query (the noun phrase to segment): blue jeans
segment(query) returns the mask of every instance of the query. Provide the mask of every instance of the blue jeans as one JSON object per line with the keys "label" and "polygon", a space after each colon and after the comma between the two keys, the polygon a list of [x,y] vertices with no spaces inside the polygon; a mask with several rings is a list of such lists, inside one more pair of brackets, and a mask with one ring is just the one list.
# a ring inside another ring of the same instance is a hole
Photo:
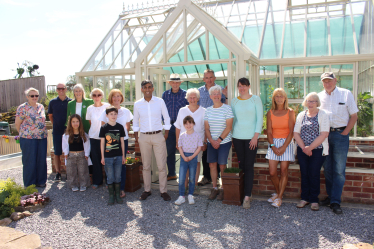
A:
{"label": "blue jeans", "polygon": [[[123,190],[124,192],[126,180],[126,164],[122,164],[121,179],[121,190]],[[128,148],[128,139],[126,139],[125,141],[124,139],[125,149],[125,159],[126,157],[126,156]]]}
{"label": "blue jeans", "polygon": [[176,156],[175,158],[176,148],[176,139],[175,126],[173,125],[171,125],[171,127],[169,131],[167,141],[166,139],[167,155],[167,160],[168,172],[168,176],[176,176],[175,166]]}
{"label": "blue jeans", "polygon": [[107,184],[120,183],[121,181],[122,161],[122,156],[117,156],[115,157],[105,158],[105,166],[104,166],[107,178]]}
{"label": "blue jeans", "polygon": [[320,194],[320,172],[322,165],[327,157],[322,155],[322,149],[316,149],[312,150],[312,156],[309,156],[304,153],[300,147],[297,147],[297,154],[300,167],[301,177],[301,199],[308,202],[313,203],[319,203],[318,195]]}
{"label": "blue jeans", "polygon": [[43,185],[46,183],[47,179],[47,138],[41,139],[30,139],[20,138],[20,147],[22,151],[23,175],[24,186],[26,187],[33,184],[38,185]]}
{"label": "blue jeans", "polygon": [[331,203],[341,204],[341,196],[343,188],[345,181],[345,171],[346,167],[347,155],[349,147],[349,135],[340,135],[341,131],[329,132],[328,142],[329,144],[329,155],[327,155],[324,165],[324,171],[326,186],[326,190]]}
{"label": "blue jeans", "polygon": [[[186,177],[187,170],[189,169],[189,195],[192,195],[194,191],[195,185],[195,180],[197,165],[197,157],[199,156],[195,156],[191,161],[187,162],[185,162],[181,156],[180,160],[179,181],[179,194],[180,196],[184,196],[185,190],[185,185],[184,185]],[[185,157],[188,157],[193,155],[195,153],[188,153],[184,152]]]}

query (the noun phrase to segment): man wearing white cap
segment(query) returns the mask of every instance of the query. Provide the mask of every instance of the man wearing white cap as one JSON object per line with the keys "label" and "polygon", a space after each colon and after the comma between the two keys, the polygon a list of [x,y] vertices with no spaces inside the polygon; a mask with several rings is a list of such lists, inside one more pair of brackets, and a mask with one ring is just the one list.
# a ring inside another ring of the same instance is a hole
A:
{"label": "man wearing white cap", "polygon": [[320,108],[329,112],[330,112],[330,131],[328,139],[329,147],[329,153],[324,164],[324,171],[326,186],[328,197],[321,202],[321,206],[330,206],[334,213],[338,214],[342,214],[342,211],[340,207],[342,190],[345,182],[345,172],[347,156],[349,145],[349,133],[354,126],[357,120],[357,115],[358,109],[353,96],[349,90],[342,88],[336,86],[337,80],[333,72],[326,72],[321,75],[321,80],[323,83],[324,90],[318,94],[321,102]]}

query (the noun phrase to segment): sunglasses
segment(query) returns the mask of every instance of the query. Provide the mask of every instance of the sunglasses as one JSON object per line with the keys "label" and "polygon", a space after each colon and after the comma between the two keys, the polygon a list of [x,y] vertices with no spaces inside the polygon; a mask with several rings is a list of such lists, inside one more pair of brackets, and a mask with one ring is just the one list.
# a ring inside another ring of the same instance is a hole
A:
{"label": "sunglasses", "polygon": [[101,94],[92,94],[92,97],[101,97],[103,95]]}
{"label": "sunglasses", "polygon": [[40,96],[38,95],[29,95],[29,97],[34,98],[34,97],[38,98]]}
{"label": "sunglasses", "polygon": [[62,88],[57,88],[57,90],[61,91],[66,89],[66,87]]}

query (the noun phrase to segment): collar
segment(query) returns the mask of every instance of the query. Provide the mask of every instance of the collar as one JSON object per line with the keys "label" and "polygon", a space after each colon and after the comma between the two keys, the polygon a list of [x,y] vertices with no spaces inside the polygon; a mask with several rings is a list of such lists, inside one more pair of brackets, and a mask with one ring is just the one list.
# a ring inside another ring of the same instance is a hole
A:
{"label": "collar", "polygon": [[[339,90],[337,89],[340,87],[336,86],[334,90],[331,92],[331,95],[335,95]],[[326,90],[324,90],[325,94],[330,95],[330,94],[328,94]]]}
{"label": "collar", "polygon": [[179,88],[178,92],[174,93],[173,91],[172,93],[172,89],[167,90],[170,92],[167,94],[179,94],[182,90],[183,89]]}
{"label": "collar", "polygon": [[[204,88],[206,91],[209,91],[206,86],[206,85],[205,83]],[[215,82],[213,86],[216,86],[217,84]]]}
{"label": "collar", "polygon": [[[152,97],[150,101],[154,101],[155,100],[155,96],[153,94]],[[149,102],[147,101],[146,101],[144,97],[141,99],[143,102]]]}

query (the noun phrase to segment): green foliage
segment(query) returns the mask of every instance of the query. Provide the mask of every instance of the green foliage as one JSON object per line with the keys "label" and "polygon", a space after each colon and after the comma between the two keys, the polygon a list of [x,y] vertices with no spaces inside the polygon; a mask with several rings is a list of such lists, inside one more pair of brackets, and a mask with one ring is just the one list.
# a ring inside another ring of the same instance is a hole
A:
{"label": "green foliage", "polygon": [[21,185],[17,185],[13,179],[9,178],[6,180],[1,180],[0,183],[0,219],[2,219],[10,216],[11,213],[14,212],[14,207],[16,207],[20,205],[20,200],[22,195],[28,195],[38,191],[35,187],[35,185],[28,186],[27,188],[22,187]]}
{"label": "green foliage", "polygon": [[370,95],[370,92],[363,92],[365,93],[360,93],[358,94],[357,105],[359,110],[358,114],[357,129],[357,136],[364,137],[370,136],[373,135],[372,129],[373,127],[373,104],[369,102],[369,101],[374,97]]}
{"label": "green foliage", "polygon": [[242,170],[240,168],[236,168],[232,167],[233,168],[226,168],[224,171],[224,173],[240,173]]}
{"label": "green foliage", "polygon": [[264,106],[263,112],[264,110],[263,123],[263,130],[266,130],[267,128],[267,112],[271,109],[272,103],[272,97],[274,90],[275,89],[273,85],[268,85],[267,88],[267,100]]}

